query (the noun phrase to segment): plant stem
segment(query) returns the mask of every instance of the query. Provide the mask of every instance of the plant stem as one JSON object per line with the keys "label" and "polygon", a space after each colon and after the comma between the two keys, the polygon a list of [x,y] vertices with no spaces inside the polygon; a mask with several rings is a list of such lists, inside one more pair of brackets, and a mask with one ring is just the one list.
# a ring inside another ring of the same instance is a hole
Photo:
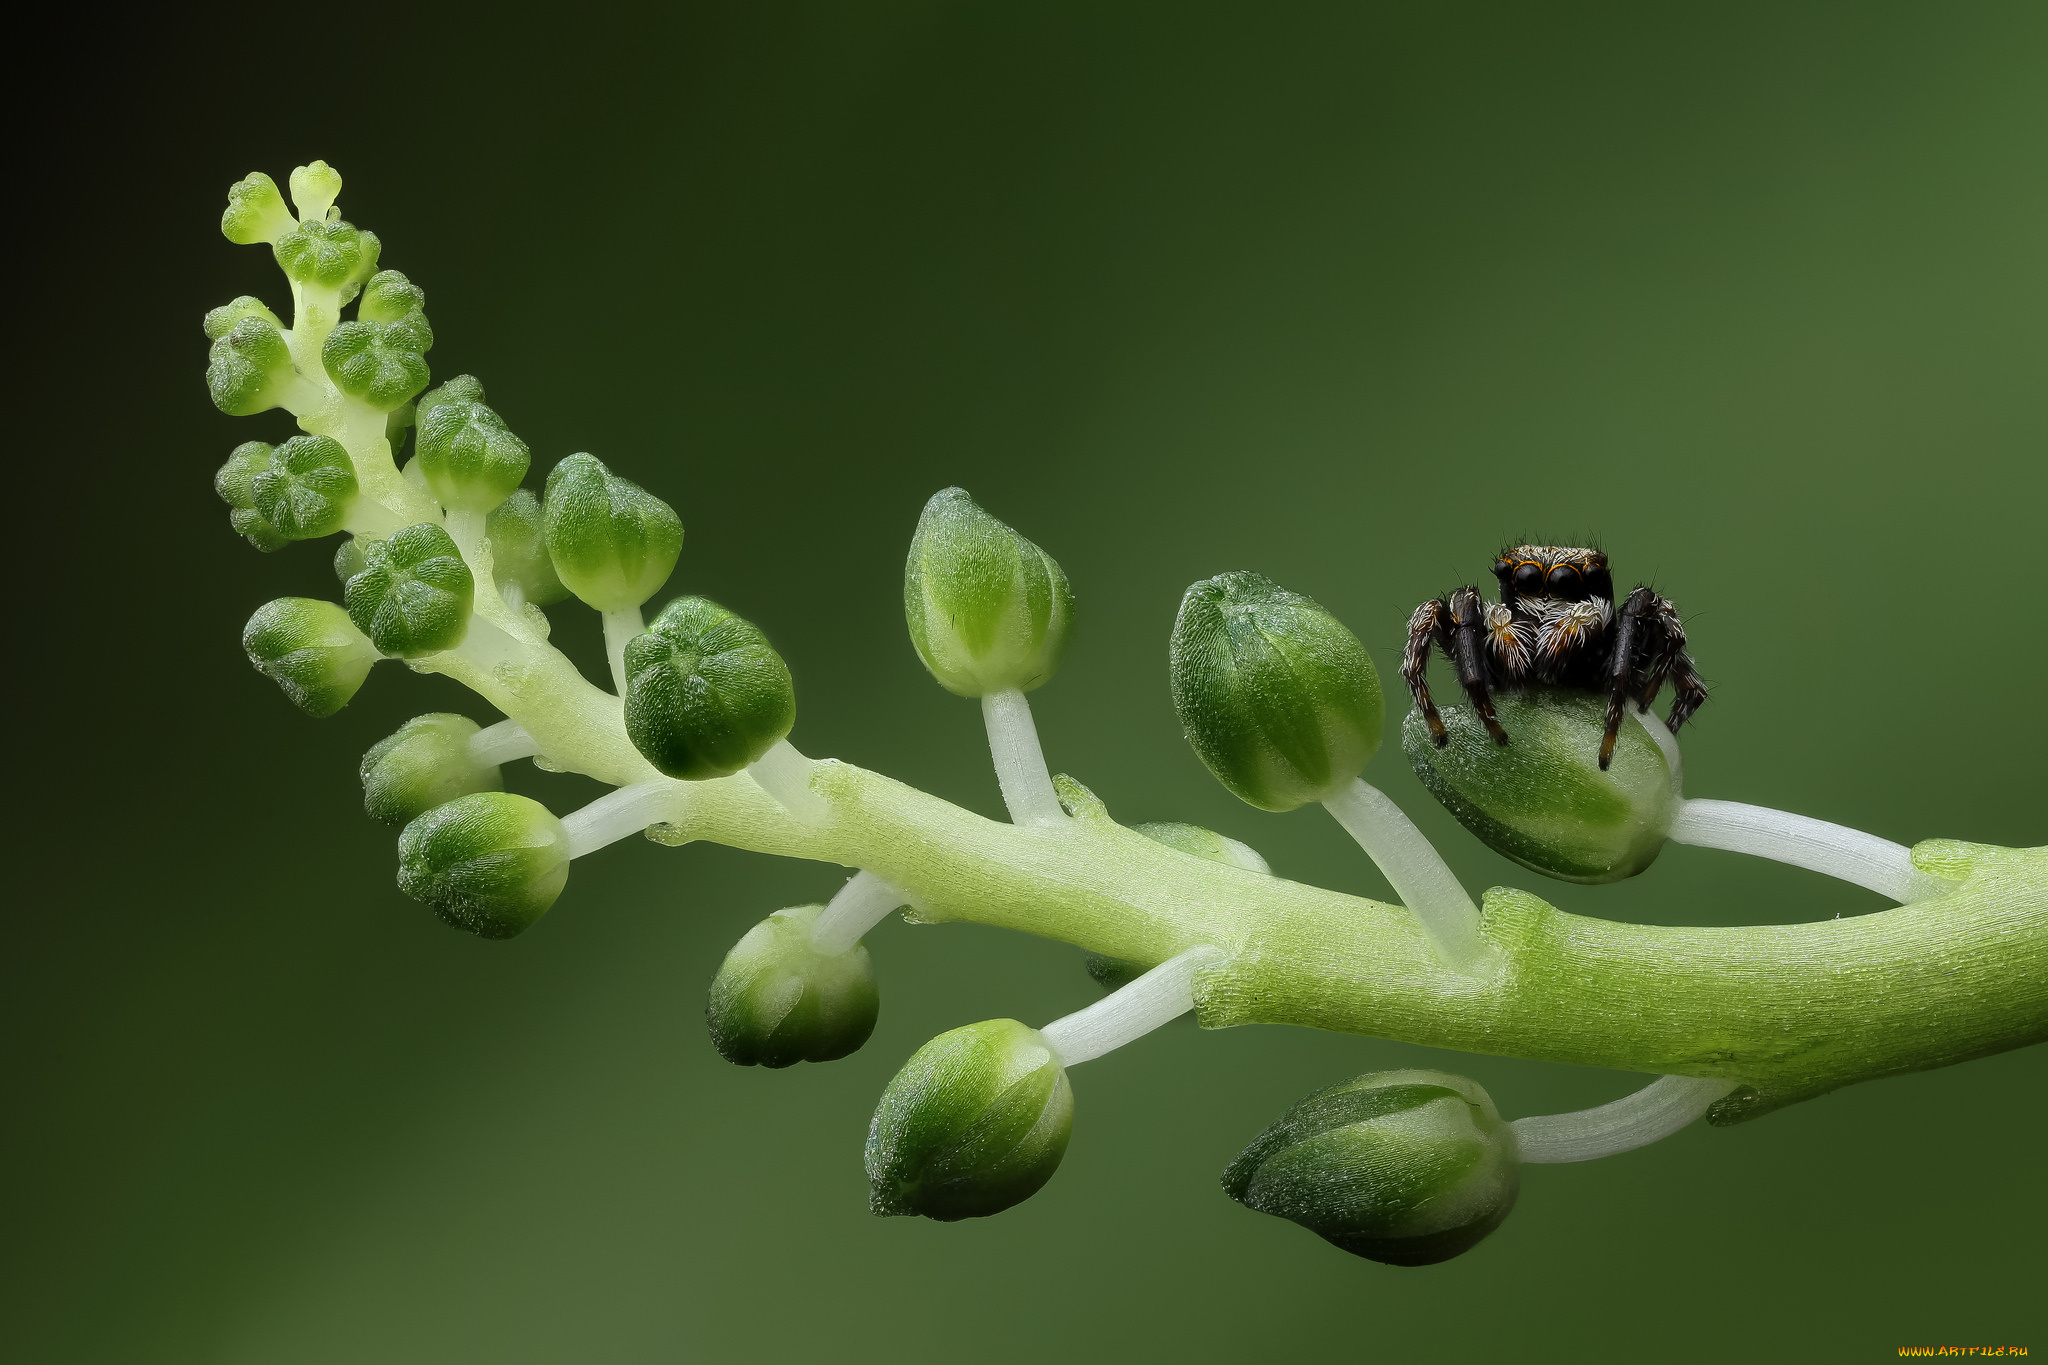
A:
{"label": "plant stem", "polygon": [[1665,1075],[1639,1091],[1605,1105],[1571,1113],[1521,1118],[1510,1123],[1523,1163],[1568,1163],[1601,1158],[1648,1145],[1674,1133],[1705,1114],[1712,1105],[1735,1089],[1737,1082]]}
{"label": "plant stem", "polygon": [[1068,1068],[1111,1051],[1143,1036],[1196,1007],[1192,986],[1198,969],[1223,957],[1221,950],[1209,945],[1197,945],[1172,957],[1091,1006],[1046,1025],[1040,1032]]}
{"label": "plant stem", "polygon": [[640,605],[630,607],[603,611],[603,619],[607,654],[616,694],[622,698],[626,695],[627,688],[624,653],[627,642],[645,631],[644,621]]}
{"label": "plant stem", "polygon": [[983,695],[981,701],[993,762],[1004,802],[1015,825],[1058,825],[1067,819],[1051,781],[1027,699],[1021,690],[1008,689]]}
{"label": "plant stem", "polygon": [[1874,890],[1904,906],[1942,894],[1953,885],[1914,868],[1908,848],[1864,832],[1769,808],[1728,801],[1692,799],[1684,801],[1671,827],[1669,838],[1678,843],[1735,851],[1795,865]]}
{"label": "plant stem", "polygon": [[1359,778],[1323,804],[1383,872],[1400,902],[1413,913],[1446,965],[1463,974],[1481,974],[1497,965],[1496,956],[1481,939],[1479,911],[1436,850],[1392,800]]}
{"label": "plant stem", "polygon": [[861,871],[851,878],[833,897],[812,925],[811,943],[820,953],[837,955],[854,947],[869,930],[907,901],[902,893],[869,872]]}

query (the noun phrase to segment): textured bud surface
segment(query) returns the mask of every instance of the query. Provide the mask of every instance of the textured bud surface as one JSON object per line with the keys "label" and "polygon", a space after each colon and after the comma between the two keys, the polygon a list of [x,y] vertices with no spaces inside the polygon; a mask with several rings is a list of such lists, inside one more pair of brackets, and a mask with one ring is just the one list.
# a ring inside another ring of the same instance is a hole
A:
{"label": "textured bud surface", "polygon": [[[209,394],[217,409],[230,416],[249,416],[279,406],[287,385],[296,376],[289,350],[275,319],[265,314],[243,313],[211,342],[206,378]],[[213,314],[208,315],[209,331],[217,320]]]}
{"label": "textured bud surface", "polygon": [[469,755],[468,742],[480,728],[466,717],[448,712],[418,716],[368,750],[360,766],[366,811],[372,818],[395,824],[404,823],[433,808],[471,793],[502,790],[502,778],[497,764],[481,764]]}
{"label": "textured bud surface", "polygon": [[530,462],[528,448],[506,425],[496,412],[480,401],[448,396],[444,385],[434,403],[422,402],[418,417],[417,456],[420,470],[438,501],[447,509],[486,512],[502,503],[521,483]]}
{"label": "textured bud surface", "polygon": [[1506,747],[1495,743],[1471,708],[1441,708],[1450,741],[1441,751],[1432,744],[1419,712],[1411,712],[1403,724],[1402,744],[1409,763],[1431,793],[1479,839],[1526,868],[1569,882],[1602,883],[1624,879],[1645,870],[1660,853],[1681,801],[1678,780],[1656,740],[1631,717],[1623,722],[1610,768],[1602,772],[1596,762],[1604,728],[1605,700],[1590,694],[1561,689],[1500,693],[1493,698],[1497,717],[1512,739]]}
{"label": "textured bud surface", "polygon": [[951,692],[971,698],[1009,689],[1031,691],[1053,677],[1065,647],[1073,615],[1073,599],[1065,574],[1053,559],[1029,540],[978,507],[964,490],[956,487],[937,492],[927,503],[912,541],[905,574],[905,618],[915,648],[932,676]]}
{"label": "textured bud surface", "polygon": [[271,177],[260,172],[253,172],[229,188],[227,206],[221,218],[221,231],[229,241],[239,244],[272,243],[291,232],[297,225]]}
{"label": "textured bud surface", "polygon": [[345,448],[331,437],[300,434],[276,448],[262,468],[252,471],[248,488],[257,514],[287,540],[314,539],[341,531],[358,491],[355,469]]}
{"label": "textured bud surface", "polygon": [[820,1062],[846,1057],[864,1044],[874,1029],[879,1005],[871,958],[859,943],[843,953],[825,954],[812,947],[812,929],[824,906],[808,905],[776,912],[749,931],[726,956],[712,984],[706,1014],[712,1041],[724,1058],[735,1064],[782,1068],[801,1061]]}
{"label": "textured bud surface", "polygon": [[520,487],[488,513],[485,530],[492,547],[494,577],[501,588],[515,582],[528,602],[544,606],[565,599],[570,594],[555,570],[547,549],[541,503],[531,491]]}
{"label": "textured bud surface", "polygon": [[363,544],[364,568],[348,580],[345,592],[348,614],[383,654],[408,658],[455,647],[464,639],[473,600],[473,576],[447,532],[439,524],[423,523],[399,531],[386,540]]}
{"label": "textured bud surface", "polygon": [[675,512],[666,503],[627,480],[613,475],[596,457],[581,452],[565,458],[548,474],[543,503],[546,539],[552,562],[563,583],[583,602],[603,612],[642,605],[669,578],[683,543],[683,529]]}
{"label": "textured bud surface", "polygon": [[646,631],[625,645],[627,735],[644,757],[666,775],[688,781],[726,776],[747,767],[787,735],[795,719],[793,684],[786,665],[757,627],[705,598],[683,597],[669,603]]}
{"label": "textured bud surface", "polygon": [[515,936],[543,916],[566,884],[570,864],[569,839],[561,824],[546,808],[525,797],[503,792],[480,792],[437,807],[414,819],[400,835],[398,884],[405,894],[429,906],[447,923],[485,938],[500,939]]}
{"label": "textured bud surface", "polygon": [[354,320],[340,324],[329,333],[321,348],[321,362],[340,391],[375,409],[388,412],[400,407],[425,388],[431,375],[424,355],[433,345],[433,334],[422,313],[413,313],[389,323]]}
{"label": "textured bud surface", "polygon": [[273,243],[274,256],[287,277],[297,283],[326,291],[349,292],[374,273],[380,245],[375,235],[358,229],[346,222],[322,220],[300,222]]}
{"label": "textured bud surface", "polygon": [[337,604],[312,599],[283,598],[261,606],[246,624],[241,642],[252,664],[279,685],[296,705],[314,717],[330,716],[348,703],[380,656],[374,647]]}

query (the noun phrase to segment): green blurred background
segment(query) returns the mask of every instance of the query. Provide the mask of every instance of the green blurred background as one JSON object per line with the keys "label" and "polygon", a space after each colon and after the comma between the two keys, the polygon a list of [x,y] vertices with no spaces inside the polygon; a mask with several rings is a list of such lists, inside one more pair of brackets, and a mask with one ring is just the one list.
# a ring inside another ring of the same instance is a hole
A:
{"label": "green blurred background", "polygon": [[[1686,741],[1691,793],[1780,805],[1893,837],[2048,842],[2039,583],[2048,493],[2048,10],[2039,5],[984,5],[939,3],[438,11],[359,5],[94,23],[41,54],[61,91],[17,112],[17,182],[38,240],[17,259],[16,453],[15,854],[4,993],[8,1104],[0,1354],[31,1362],[623,1362],[740,1359],[1877,1359],[1903,1344],[2014,1342],[2042,1348],[2048,1050],[1885,1082],[1594,1164],[1531,1169],[1515,1217],[1471,1256],[1423,1271],[1367,1264],[1222,1196],[1217,1173],[1305,1090],[1385,1066],[1445,1066],[1480,1079],[1510,1116],[1603,1103],[1640,1078],[1287,1030],[1174,1027],[1076,1073],[1078,1125],[1064,1169],[1042,1195],[1000,1218],[952,1226],[868,1216],[859,1151],[874,1097],[913,1047],[945,1027],[1002,1014],[1040,1023],[1096,997],[1074,948],[969,926],[877,929],[882,1025],[855,1058],[777,1073],[726,1067],[704,1037],[703,988],[730,942],[771,909],[828,895],[836,870],[633,840],[583,864],[545,922],[510,944],[459,936],[394,890],[393,834],[359,813],[358,754],[417,711],[480,708],[447,682],[384,668],[341,716],[305,720],[240,658],[239,624],[267,597],[335,592],[321,547],[259,557],[231,534],[208,480],[234,442],[285,432],[283,415],[231,421],[205,401],[200,313],[239,292],[286,299],[266,252],[226,245],[214,226],[229,181],[324,156],[347,176],[342,205],[429,294],[438,375],[473,371],[545,465],[585,448],[676,504],[690,533],[671,591],[702,591],[765,625],[799,680],[798,742],[998,814],[976,708],[930,683],[903,635],[900,561],[923,498],[956,481],[1062,560],[1084,615],[1063,675],[1036,699],[1047,753],[1128,819],[1192,819],[1251,842],[1285,875],[1373,896],[1384,883],[1325,816],[1256,813],[1221,791],[1180,740],[1165,688],[1165,634],[1188,581],[1247,566],[1322,599],[1366,640],[1391,680],[1405,616],[1419,599],[1479,576],[1502,539],[1591,537],[1682,605],[1715,695]],[[1621,887],[1535,886],[1571,912],[1672,924],[1788,922],[1879,910],[1874,894],[1734,855],[1681,848]],[[1474,886],[1532,882],[1437,810],[1390,747],[1371,769]],[[510,783],[566,812],[597,789],[517,764]],[[557,641],[601,668],[596,617],[556,607]]]}

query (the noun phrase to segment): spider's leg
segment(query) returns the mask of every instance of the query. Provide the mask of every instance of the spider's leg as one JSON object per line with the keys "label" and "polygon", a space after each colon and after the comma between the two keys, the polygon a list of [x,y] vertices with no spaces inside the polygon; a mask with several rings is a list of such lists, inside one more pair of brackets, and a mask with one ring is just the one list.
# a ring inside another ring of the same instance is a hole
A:
{"label": "spider's leg", "polygon": [[1424,717],[1433,744],[1440,749],[1448,743],[1448,734],[1428,689],[1427,672],[1432,642],[1449,626],[1448,609],[1443,601],[1432,599],[1421,604],[1411,616],[1401,670],[1416,705]]}
{"label": "spider's leg", "polygon": [[1665,670],[1673,686],[1674,698],[1667,725],[1675,733],[1707,699],[1707,689],[1686,649],[1686,635],[1674,604],[1661,597],[1657,599],[1658,614],[1667,643]]}
{"label": "spider's leg", "polygon": [[[1632,591],[1617,615],[1613,649],[1609,670],[1605,726],[1598,759],[1600,770],[1608,769],[1637,673],[1636,659],[1648,647],[1653,649],[1662,636],[1662,625],[1656,613],[1656,603],[1661,600],[1647,587],[1639,586]],[[1651,697],[1662,680],[1652,682]]]}
{"label": "spider's leg", "polygon": [[1486,629],[1484,604],[1476,588],[1466,586],[1449,597],[1449,614],[1451,618],[1451,655],[1462,687],[1496,744],[1505,746],[1510,740],[1498,722],[1487,685],[1481,633]]}

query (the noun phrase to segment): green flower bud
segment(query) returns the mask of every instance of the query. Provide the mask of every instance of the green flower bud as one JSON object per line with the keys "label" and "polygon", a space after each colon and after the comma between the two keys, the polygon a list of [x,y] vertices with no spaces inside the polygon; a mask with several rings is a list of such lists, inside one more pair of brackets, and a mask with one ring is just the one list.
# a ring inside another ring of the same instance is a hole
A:
{"label": "green flower bud", "polygon": [[1496,693],[1494,711],[1512,742],[1498,746],[1468,707],[1442,707],[1449,742],[1441,751],[1432,744],[1419,712],[1411,712],[1402,728],[1403,751],[1423,784],[1465,827],[1494,850],[1535,872],[1574,883],[1607,883],[1637,875],[1657,859],[1681,803],[1680,784],[1657,741],[1636,721],[1624,718],[1610,767],[1603,773],[1596,762],[1604,731],[1605,699],[1565,688]]}
{"label": "green flower bud", "polygon": [[591,454],[578,453],[559,461],[546,480],[543,505],[546,541],[552,562],[563,583],[581,600],[600,611],[619,610],[643,604],[668,578],[682,547],[683,529],[673,508],[634,484],[613,474]]}
{"label": "green flower bud", "polygon": [[414,313],[392,322],[347,321],[333,328],[322,345],[321,358],[328,375],[344,393],[380,411],[390,411],[405,404],[428,385],[430,374],[424,354],[433,344],[432,332],[423,314]]}
{"label": "green flower bud", "polygon": [[252,296],[239,296],[228,304],[209,310],[203,318],[202,327],[209,341],[216,341],[227,335],[238,322],[245,318],[253,317],[266,321],[273,329],[282,329],[283,323],[266,305]]}
{"label": "green flower bud", "polygon": [[669,776],[686,780],[704,780],[728,775],[749,766],[788,734],[795,718],[794,687],[786,665],[757,627],[705,598],[683,597],[669,603],[645,632],[627,641],[624,652],[627,687],[624,706],[627,735],[650,764]]}
{"label": "green flower bud", "polygon": [[237,244],[273,243],[293,231],[297,224],[270,177],[260,172],[253,172],[228,189],[228,204],[221,218],[221,230],[228,240]]}
{"label": "green flower bud", "polygon": [[359,490],[353,465],[343,445],[323,435],[303,435],[292,438],[273,452],[266,467],[251,474],[250,489],[256,511],[275,531],[291,540],[317,539],[341,530]]}
{"label": "green flower bud", "polygon": [[[253,415],[282,405],[297,377],[287,343],[267,309],[265,314],[242,314],[213,341],[209,349],[206,383],[213,402],[224,414],[238,416]],[[219,309],[206,318],[209,331],[213,330]]]}
{"label": "green flower bud", "polygon": [[480,731],[477,723],[457,714],[437,713],[416,717],[373,747],[363,757],[360,769],[366,811],[371,818],[402,825],[427,811],[472,793],[503,790],[499,765],[480,763],[470,756],[469,740]]}
{"label": "green flower bud", "polygon": [[358,309],[358,320],[375,323],[392,323],[424,312],[424,292],[399,271],[386,269],[372,277],[365,288]]}
{"label": "green flower bud", "polygon": [[330,602],[286,597],[261,606],[246,624],[241,642],[252,664],[283,689],[292,702],[314,717],[326,717],[348,704],[379,655],[372,643],[351,622],[342,608]]}
{"label": "green flower bud", "polygon": [[964,490],[954,486],[937,493],[927,502],[912,541],[905,572],[905,613],[911,640],[925,666],[942,686],[960,696],[977,697],[1009,689],[1030,691],[1050,680],[1059,665],[1070,631],[1075,603],[1060,565],[1036,545],[977,506]]}
{"label": "green flower bud", "polygon": [[360,536],[352,536],[343,540],[336,549],[333,562],[335,575],[345,590],[348,581],[368,567],[367,547],[371,542]]}
{"label": "green flower bud", "polygon": [[288,181],[294,204],[302,220],[315,221],[324,219],[339,195],[343,182],[339,173],[322,160],[315,160],[309,164],[295,168]]}
{"label": "green flower bud", "polygon": [[473,577],[451,538],[439,524],[421,523],[364,546],[365,567],[346,582],[345,599],[349,615],[385,655],[410,658],[454,648],[465,637],[473,601]]}
{"label": "green flower bud", "polygon": [[1439,1263],[1471,1249],[1507,1217],[1519,1191],[1519,1161],[1511,1132],[1482,1088],[1466,1078],[1415,1069],[1372,1074],[1314,1092],[1296,1104],[1228,1166],[1221,1180],[1228,1195],[1251,1208],[1295,1221],[1346,1251],[1387,1264],[1409,1266]]}
{"label": "green flower bud", "polygon": [[543,513],[539,499],[529,490],[522,488],[516,489],[486,517],[485,531],[491,545],[496,583],[502,590],[507,583],[516,583],[527,601],[542,606],[566,599],[570,593],[557,574],[547,549]]}
{"label": "green flower bud", "polygon": [[1371,658],[1353,634],[1311,598],[1285,590],[1260,574],[1238,571],[1195,583],[1185,593],[1170,644],[1171,683],[1176,709],[1188,741],[1219,781],[1246,802],[1267,810],[1284,811],[1330,797],[1356,778],[1380,744],[1384,709],[1380,686]]}
{"label": "green flower bud", "polygon": [[216,474],[214,484],[215,492],[229,506],[231,526],[260,551],[272,552],[291,542],[291,538],[272,525],[256,510],[253,483],[256,475],[270,469],[275,449],[267,443],[252,440],[238,446]]}
{"label": "green flower bud", "polygon": [[381,246],[377,236],[343,221],[304,220],[273,243],[273,253],[282,271],[295,283],[349,297],[360,284],[374,274]]}
{"label": "green flower bud", "polygon": [[993,1215],[1030,1197],[1052,1177],[1067,1147],[1072,1121],[1072,1093],[1061,1062],[1039,1032],[1011,1019],[997,1019],[952,1030],[926,1043],[888,1084],[872,1121],[865,1156],[873,1212],[882,1215],[922,1215],[942,1222]]}
{"label": "green flower bud", "polygon": [[431,907],[447,924],[493,940],[514,937],[546,913],[565,885],[570,865],[569,838],[560,821],[536,801],[506,792],[477,792],[433,808],[410,822],[400,836],[398,885],[405,894]]}
{"label": "green flower bud", "polygon": [[822,1062],[842,1058],[861,1048],[872,1032],[878,1015],[878,995],[868,950],[859,944],[840,954],[821,953],[812,946],[812,929],[824,906],[809,905],[778,911],[751,929],[727,955],[712,984],[706,1014],[713,1043],[724,1058],[735,1064],[783,1068],[801,1061]]}
{"label": "green flower bud", "polygon": [[443,403],[456,402],[482,403],[486,401],[482,384],[473,376],[464,374],[455,376],[421,395],[417,402],[417,418],[423,421],[433,408]]}
{"label": "green flower bud", "polygon": [[[1151,822],[1130,826],[1133,832],[1196,857],[1263,874],[1270,873],[1270,866],[1258,852],[1242,842],[1195,825],[1175,822]],[[1116,990],[1148,970],[1143,965],[1090,952],[1086,960],[1086,968],[1092,979],[1106,990]]]}
{"label": "green flower bud", "polygon": [[444,397],[420,413],[417,454],[420,470],[438,501],[447,509],[486,512],[503,502],[519,485],[529,467],[529,450],[493,410],[480,402]]}

